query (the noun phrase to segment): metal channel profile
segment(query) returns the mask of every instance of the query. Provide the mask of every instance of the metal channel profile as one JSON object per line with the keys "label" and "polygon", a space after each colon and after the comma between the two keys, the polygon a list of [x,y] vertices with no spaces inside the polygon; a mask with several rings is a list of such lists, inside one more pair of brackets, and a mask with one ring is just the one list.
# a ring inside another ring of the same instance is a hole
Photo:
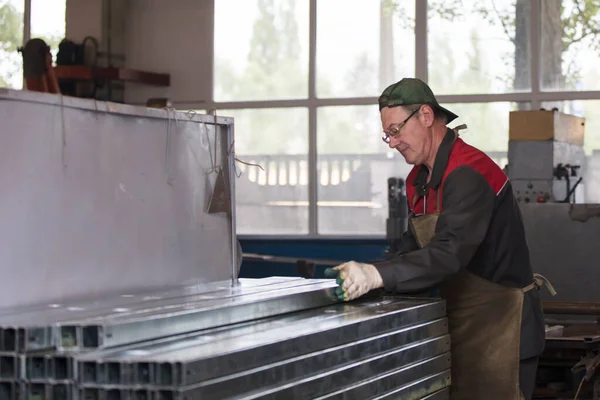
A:
{"label": "metal channel profile", "polygon": [[31,383],[27,382],[24,386],[25,399],[32,400],[75,400],[75,389],[73,385],[69,383],[56,382],[40,383]]}
{"label": "metal channel profile", "polygon": [[334,281],[321,281],[313,284],[218,300],[182,304],[167,310],[161,309],[137,314],[134,318],[129,315],[94,321],[73,321],[69,323],[61,323],[58,328],[57,349],[69,349],[72,343],[63,341],[64,337],[70,338],[73,332],[82,339],[81,344],[83,348],[106,348],[190,332],[278,315],[329,305],[339,301],[335,298],[333,291],[337,286]]}
{"label": "metal channel profile", "polygon": [[21,355],[14,353],[0,353],[0,380],[15,381],[21,379],[22,375],[23,367],[23,358]]}
{"label": "metal channel profile", "polygon": [[0,399],[5,400],[21,400],[25,392],[23,383],[19,382],[11,381],[0,381]]}
{"label": "metal channel profile", "polygon": [[372,398],[374,400],[384,400],[407,399],[421,399],[426,398],[431,399],[425,396],[432,395],[442,391],[450,386],[451,381],[450,370],[426,377],[420,380],[401,387],[380,396]]}
{"label": "metal channel profile", "polygon": [[73,381],[77,376],[77,365],[74,360],[74,354],[65,354],[49,352],[45,354],[28,354],[26,357],[26,365],[23,377],[29,382],[40,382],[51,381],[56,382]]}
{"label": "metal channel profile", "polygon": [[[243,373],[225,377],[215,382],[207,382],[203,392],[217,394],[222,397],[229,390],[227,386],[234,386],[243,393],[264,386],[283,383],[328,370],[339,365],[384,352],[394,348],[393,339],[400,341],[409,341],[411,336],[431,337],[437,334],[436,330],[443,331],[441,320],[433,322],[421,324],[413,329],[406,328],[402,333],[391,335],[386,335],[390,338],[374,337],[364,344],[358,343],[353,343],[328,351],[322,351],[302,357],[296,357],[286,361],[247,371]],[[97,372],[92,370],[92,377],[88,368],[89,363],[84,365],[82,375],[83,381],[80,385],[84,387],[96,387],[103,385],[116,385],[126,387],[170,388],[168,386],[177,386],[173,380],[174,372],[181,373],[181,369],[176,370],[170,369],[168,375],[164,375],[164,365],[149,363],[137,363],[133,364],[119,363],[106,363],[105,377],[102,381],[91,383],[94,378],[93,374]],[[269,381],[271,376],[277,376],[277,382]],[[407,349],[408,353],[414,355],[416,351]],[[178,391],[172,391],[174,396]],[[201,393],[193,393],[199,396]]]}
{"label": "metal channel profile", "polygon": [[[181,390],[186,398],[220,399],[243,396],[244,399],[293,398],[314,398],[361,380],[370,378],[374,374],[381,374],[389,371],[400,365],[406,365],[422,359],[434,357],[448,352],[450,348],[449,335],[446,335],[409,344],[383,353],[373,357],[351,363],[346,365],[338,359],[335,363],[328,366],[329,370],[322,371],[315,376],[303,377],[302,373],[296,374],[296,369],[301,368],[301,364],[292,363],[287,370],[275,369],[270,371],[265,367],[265,374],[252,375],[246,380],[231,379],[228,385],[204,385]],[[281,376],[288,378],[281,379],[284,383],[297,375],[298,380],[281,385],[277,382]]]}
{"label": "metal channel profile", "polygon": [[[300,278],[275,277],[262,279],[241,279],[239,287],[231,288],[228,281],[188,286],[162,291],[147,292],[135,295],[126,294],[100,301],[74,301],[61,305],[51,304],[15,315],[7,312],[0,317],[0,351],[25,353],[25,352],[46,350],[58,346],[57,339],[62,341],[62,348],[78,347],[84,339],[83,334],[88,332],[76,327],[67,327],[57,334],[54,325],[64,322],[95,317],[100,318],[128,315],[149,310],[164,309],[168,311],[168,307],[197,302],[236,297],[296,286],[310,285],[315,282]],[[90,341],[94,341],[93,336]]]}
{"label": "metal channel profile", "polygon": [[422,400],[448,400],[450,399],[450,395],[449,388],[445,388],[441,390],[427,396],[421,399]]}
{"label": "metal channel profile", "polygon": [[107,312],[116,307],[127,307],[159,300],[177,299],[195,295],[221,296],[225,293],[231,295],[240,294],[251,288],[267,287],[271,285],[286,284],[293,282],[306,282],[308,279],[297,277],[269,277],[260,279],[252,278],[239,278],[239,285],[235,288],[231,288],[229,281],[206,282],[193,284],[185,284],[157,289],[128,292],[114,293],[109,297],[105,296],[101,298],[79,298],[67,300],[60,303],[40,304],[20,307],[0,309],[0,323],[13,322],[16,318],[20,320],[51,316],[61,316],[57,312],[61,311],[73,314],[87,309]]}
{"label": "metal channel profile", "polygon": [[112,377],[122,377],[109,383],[142,384],[128,379],[134,375],[118,371],[150,365],[155,373],[154,384],[161,386],[184,386],[235,373],[333,347],[362,340],[384,333],[411,327],[415,328],[410,335],[426,332],[443,334],[447,333],[447,324],[444,318],[445,310],[443,301],[395,299],[389,299],[382,301],[360,301],[344,304],[337,304],[296,314],[279,317],[255,323],[206,331],[187,338],[143,346],[129,346],[124,349],[97,351],[78,356],[79,369],[85,372],[80,376],[81,382],[90,384],[107,382],[108,369],[113,370]]}
{"label": "metal channel profile", "polygon": [[374,376],[362,381],[358,384],[351,383],[345,388],[318,398],[318,400],[331,399],[365,399],[384,394],[394,390],[400,385],[421,380],[424,377],[438,374],[444,372],[449,371],[451,366],[450,354],[446,353],[436,357],[419,361],[413,364],[403,366],[385,374]]}
{"label": "metal channel profile", "polygon": [[305,279],[260,287],[240,288],[224,287],[223,291],[217,295],[195,295],[184,298],[170,299],[166,301],[118,310],[111,309],[110,313],[87,310],[71,315],[67,318],[63,315],[57,320],[52,320],[52,316],[46,316],[42,323],[47,326],[28,326],[26,330],[27,341],[23,351],[36,351],[51,348],[67,351],[110,347],[219,326],[259,318],[327,305],[339,301],[331,294],[336,283],[329,280],[311,280]]}
{"label": "metal channel profile", "polygon": [[[133,389],[121,389],[108,386],[107,387],[97,388],[79,388],[77,392],[77,400],[176,400],[169,397],[162,396],[160,393],[154,393],[150,390],[141,388]],[[196,400],[194,399],[186,399],[189,400]]]}

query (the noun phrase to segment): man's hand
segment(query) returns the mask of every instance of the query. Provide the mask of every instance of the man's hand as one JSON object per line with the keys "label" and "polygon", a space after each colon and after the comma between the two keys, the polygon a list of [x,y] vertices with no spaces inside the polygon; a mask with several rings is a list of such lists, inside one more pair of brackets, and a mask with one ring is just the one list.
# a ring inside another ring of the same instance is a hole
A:
{"label": "man's hand", "polygon": [[351,261],[332,268],[325,269],[325,276],[331,278],[337,278],[337,282],[340,286],[334,290],[338,299],[347,301],[355,299],[365,294],[371,290],[383,287],[383,281],[378,271],[373,265],[354,262],[355,261]]}

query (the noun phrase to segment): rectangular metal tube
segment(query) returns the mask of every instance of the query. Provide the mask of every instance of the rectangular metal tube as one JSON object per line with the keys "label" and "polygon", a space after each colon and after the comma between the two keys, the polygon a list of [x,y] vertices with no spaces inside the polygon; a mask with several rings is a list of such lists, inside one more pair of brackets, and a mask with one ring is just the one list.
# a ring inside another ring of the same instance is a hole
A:
{"label": "rectangular metal tube", "polygon": [[[276,370],[271,370],[270,366],[263,367],[264,373],[255,373],[247,375],[247,379],[238,379],[224,380],[216,384],[206,382],[186,390],[184,388],[184,393],[192,398],[217,399],[244,394],[246,399],[287,398],[312,398],[326,394],[330,390],[334,390],[371,377],[375,374],[381,374],[389,371],[400,365],[404,365],[446,353],[450,348],[449,335],[413,343],[397,348],[386,348],[383,353],[367,359],[357,361],[350,358],[354,363],[345,365],[341,358],[337,358],[343,353],[331,353],[310,366],[318,365],[322,362],[328,365],[322,370],[313,371],[312,379],[302,373],[296,374],[302,367],[302,362],[292,362],[288,368],[281,367]],[[305,363],[309,360],[301,360]]]}
{"label": "rectangular metal tube", "polygon": [[437,374],[446,371],[450,369],[450,355],[448,353],[413,363],[393,370],[382,375],[375,375],[358,383],[350,382],[347,386],[318,398],[319,400],[324,399],[345,399],[350,398],[361,399],[365,399],[384,394],[393,390],[403,384],[418,381],[425,377]]}
{"label": "rectangular metal tube", "polygon": [[154,344],[137,346],[129,346],[123,349],[96,351],[78,356],[79,364],[99,362],[104,363],[112,362],[123,363],[153,362],[160,366],[156,370],[180,372],[177,376],[169,374],[170,378],[166,383],[162,374],[158,374],[159,384],[171,384],[184,385],[206,380],[313,352],[326,348],[365,339],[372,336],[410,326],[447,333],[444,301],[394,299],[374,303],[370,301],[337,304],[300,313],[242,325],[225,329],[210,330],[181,339]]}
{"label": "rectangular metal tube", "polygon": [[111,298],[80,303],[74,302],[67,306],[49,305],[42,309],[37,309],[17,314],[7,314],[0,316],[0,324],[4,325],[30,327],[76,320],[110,318],[118,316],[134,315],[146,311],[159,310],[171,306],[177,306],[183,304],[205,302],[209,303],[215,301],[283,289],[314,284],[324,280],[311,280],[299,278],[291,280],[269,280],[260,284],[252,282],[240,282],[239,286],[232,288],[227,280],[197,287],[187,287],[162,293],[160,292],[147,293],[143,295],[122,295]]}
{"label": "rectangular metal tube", "polygon": [[140,314],[133,319],[114,318],[109,321],[98,321],[101,328],[98,332],[99,336],[98,347],[111,347],[178,334],[231,324],[329,305],[338,301],[333,294],[333,289],[338,286],[332,281],[298,288],[286,289],[284,294],[279,291],[245,296],[239,299],[228,299],[215,306],[209,307],[202,305],[186,304],[172,309]]}
{"label": "rectangular metal tube", "polygon": [[304,280],[274,284],[266,287],[244,288],[227,286],[220,295],[194,295],[187,301],[178,298],[120,312],[114,312],[88,318],[57,321],[52,322],[47,316],[45,322],[53,325],[52,339],[48,339],[48,327],[28,327],[28,335],[27,350],[38,350],[54,347],[63,350],[70,350],[80,348],[99,348],[110,347],[205,329],[217,326],[224,325],[332,304],[339,301],[331,294],[336,285],[333,280]]}
{"label": "rectangular metal tube", "polygon": [[420,380],[398,388],[380,396],[372,398],[372,400],[385,400],[409,398],[420,398],[422,399],[427,398],[426,396],[435,394],[449,387],[451,380],[450,371],[448,370],[432,376],[425,377]]}
{"label": "rectangular metal tube", "polygon": [[241,280],[239,286],[231,288],[229,282],[225,281],[173,289],[162,292],[156,292],[134,295],[99,301],[75,302],[57,307],[52,307],[45,310],[32,309],[17,315],[7,313],[0,317],[0,351],[17,351],[21,353],[49,349],[64,341],[63,347],[74,347],[85,340],[91,343],[91,347],[97,347],[98,327],[92,326],[86,329],[71,326],[56,328],[59,323],[88,318],[111,318],[118,315],[122,316],[126,314],[139,313],[144,310],[154,310],[169,306],[205,302],[207,306],[214,304],[220,299],[234,298],[251,294],[300,286],[312,285],[316,281],[299,278],[277,278]]}
{"label": "rectangular metal tube", "polygon": [[449,400],[450,398],[449,388],[445,388],[441,390],[427,396],[421,399],[422,400]]}

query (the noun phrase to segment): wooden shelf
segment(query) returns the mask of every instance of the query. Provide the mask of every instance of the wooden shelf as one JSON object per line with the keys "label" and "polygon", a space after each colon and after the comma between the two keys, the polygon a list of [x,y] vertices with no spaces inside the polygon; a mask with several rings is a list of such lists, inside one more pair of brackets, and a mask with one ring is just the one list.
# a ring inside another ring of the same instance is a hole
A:
{"label": "wooden shelf", "polygon": [[91,80],[117,80],[141,83],[156,86],[170,86],[170,75],[166,74],[135,70],[126,68],[104,67],[70,66],[55,66],[54,69],[57,80],[58,79]]}

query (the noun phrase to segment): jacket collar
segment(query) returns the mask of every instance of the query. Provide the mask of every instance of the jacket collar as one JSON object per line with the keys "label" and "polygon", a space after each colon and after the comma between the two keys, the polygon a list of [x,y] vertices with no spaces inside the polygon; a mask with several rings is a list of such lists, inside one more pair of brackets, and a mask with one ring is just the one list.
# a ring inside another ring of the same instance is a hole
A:
{"label": "jacket collar", "polygon": [[448,127],[446,133],[438,150],[434,164],[431,180],[427,184],[427,179],[429,171],[426,165],[420,165],[417,175],[413,183],[413,185],[417,187],[417,194],[420,196],[424,196],[429,188],[436,189],[440,186],[445,171],[448,164],[449,157],[456,137],[456,133]]}

